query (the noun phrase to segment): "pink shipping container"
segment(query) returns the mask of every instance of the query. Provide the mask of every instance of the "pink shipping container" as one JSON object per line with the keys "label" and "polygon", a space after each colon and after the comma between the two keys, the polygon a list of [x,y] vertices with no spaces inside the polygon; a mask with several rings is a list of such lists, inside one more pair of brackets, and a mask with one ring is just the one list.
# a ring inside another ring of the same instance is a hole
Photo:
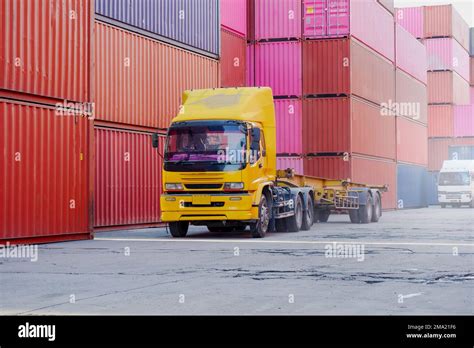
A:
{"label": "pink shipping container", "polygon": [[454,37],[461,45],[465,50],[469,50],[469,26],[453,6],[454,5],[443,5],[439,6],[423,6],[424,14],[423,13],[424,21],[424,38],[447,37]]}
{"label": "pink shipping container", "polygon": [[91,213],[88,208],[93,204],[90,189],[90,161],[91,121],[80,115],[66,114],[58,115],[55,108],[0,101],[0,122],[2,151],[0,157],[0,245],[6,242],[15,243],[39,243],[85,239],[90,239]]}
{"label": "pink shipping container", "polygon": [[396,180],[396,163],[397,162],[373,157],[351,156],[348,158],[333,156],[331,157],[308,157],[303,160],[305,175],[327,178],[338,179],[348,179],[353,182],[376,185],[388,185],[389,191],[383,194],[382,203],[384,209],[396,209],[396,203],[397,185]]}
{"label": "pink shipping container", "polygon": [[296,174],[304,174],[303,167],[303,161],[302,157],[277,157],[277,170],[285,170],[289,168],[290,168],[294,169]]}
{"label": "pink shipping container", "polygon": [[444,71],[440,72],[428,72],[428,104],[445,104],[468,105],[470,102],[470,88],[468,82],[456,73],[451,71]]}
{"label": "pink shipping container", "polygon": [[301,0],[255,0],[255,40],[279,39],[292,38],[301,38]]}
{"label": "pink shipping container", "polygon": [[0,88],[47,97],[78,102],[91,102],[90,83],[91,51],[93,12],[92,1],[75,0],[65,1],[56,0],[44,1],[33,1],[1,0],[0,6]]}
{"label": "pink shipping container", "polygon": [[391,61],[394,61],[394,20],[393,15],[386,10],[377,2],[373,0],[304,0],[304,16],[303,33],[305,38],[330,38],[341,37],[350,35],[356,38]]}
{"label": "pink shipping container", "polygon": [[302,49],[302,43],[295,41],[289,41],[285,42],[256,43],[255,47],[255,85],[259,87],[271,87],[273,91],[273,96],[301,96],[302,92],[302,63],[301,59]]}
{"label": "pink shipping container", "polygon": [[302,154],[302,104],[301,100],[295,99],[278,99],[274,101],[275,106],[277,141],[277,154],[299,155]]}
{"label": "pink shipping container", "polygon": [[474,103],[473,105],[455,106],[454,109],[454,137],[474,137]]}
{"label": "pink shipping container", "polygon": [[395,40],[396,44],[396,66],[425,84],[427,83],[427,57],[426,48],[424,44],[420,42],[401,26],[397,24],[396,27],[396,36]]}
{"label": "pink shipping container", "polygon": [[470,89],[470,104],[473,105],[474,105],[474,86],[471,86]]}
{"label": "pink shipping container", "polygon": [[156,223],[160,221],[160,203],[162,162],[159,152],[163,153],[164,137],[161,138],[158,150],[151,146],[151,134],[138,132],[103,128],[95,128],[96,159],[95,178],[95,227],[116,226],[123,225]]}
{"label": "pink shipping container", "polygon": [[441,70],[451,70],[456,72],[467,81],[470,79],[469,54],[457,41],[451,38],[437,38],[435,39],[428,39],[424,40],[426,47],[428,66],[428,70],[432,71]]}
{"label": "pink shipping container", "polygon": [[423,16],[423,7],[411,7],[409,8],[402,8],[396,9],[395,14],[395,18],[397,23],[399,24],[412,35],[416,38],[419,39],[423,38],[423,27],[424,23]]}
{"label": "pink shipping container", "polygon": [[246,55],[246,86],[251,86],[249,87],[255,86],[255,45],[253,44],[247,44]]}
{"label": "pink shipping container", "polygon": [[246,38],[247,34],[247,0],[220,0],[220,11],[221,25],[227,29],[240,35]]}
{"label": "pink shipping container", "polygon": [[474,86],[474,58],[472,55],[470,58],[470,85],[473,86]]}
{"label": "pink shipping container", "polygon": [[418,80],[407,74],[403,71],[396,69],[396,100],[398,108],[396,111],[397,115],[411,118],[426,125],[428,116],[427,90],[427,86]]}
{"label": "pink shipping container", "polygon": [[428,131],[427,126],[402,117],[397,117],[396,121],[397,135],[397,162],[422,165],[426,167],[428,160]]}
{"label": "pink shipping container", "polygon": [[454,136],[454,105],[429,105],[428,114],[428,137],[450,137]]}
{"label": "pink shipping container", "polygon": [[394,14],[395,9],[394,6],[394,0],[377,0],[377,2],[381,5],[388,11],[392,14]]}

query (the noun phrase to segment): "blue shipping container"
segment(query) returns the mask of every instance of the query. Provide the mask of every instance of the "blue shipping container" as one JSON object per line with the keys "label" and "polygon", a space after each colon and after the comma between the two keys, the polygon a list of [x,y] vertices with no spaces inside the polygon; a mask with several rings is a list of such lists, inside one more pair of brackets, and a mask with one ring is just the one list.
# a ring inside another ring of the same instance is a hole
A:
{"label": "blue shipping container", "polygon": [[438,184],[439,172],[428,172],[428,204],[431,205],[437,205],[439,204],[438,199]]}
{"label": "blue shipping container", "polygon": [[120,26],[128,30],[137,31],[145,35],[206,55],[217,58],[220,52],[220,33],[219,0],[95,0],[95,7],[96,19]]}
{"label": "blue shipping container", "polygon": [[449,159],[452,160],[474,160],[474,146],[449,146]]}
{"label": "blue shipping container", "polygon": [[427,171],[425,167],[415,165],[399,164],[397,166],[397,203],[398,209],[419,208],[428,206],[427,193]]}

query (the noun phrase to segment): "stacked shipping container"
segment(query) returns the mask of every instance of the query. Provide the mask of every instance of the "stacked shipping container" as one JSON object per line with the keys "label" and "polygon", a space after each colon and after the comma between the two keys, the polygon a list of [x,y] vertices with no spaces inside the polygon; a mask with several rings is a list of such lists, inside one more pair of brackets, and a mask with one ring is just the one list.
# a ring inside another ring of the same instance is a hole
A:
{"label": "stacked shipping container", "polygon": [[[58,0],[36,2],[7,0],[0,3],[0,106],[0,127],[3,131],[2,140],[3,156],[0,161],[0,243],[34,243],[69,240],[87,239],[91,237],[90,228],[91,207],[90,162],[91,123],[89,117],[91,95],[90,80],[92,29],[92,4],[88,1],[75,0],[66,2]],[[33,26],[30,18],[40,18]]]}

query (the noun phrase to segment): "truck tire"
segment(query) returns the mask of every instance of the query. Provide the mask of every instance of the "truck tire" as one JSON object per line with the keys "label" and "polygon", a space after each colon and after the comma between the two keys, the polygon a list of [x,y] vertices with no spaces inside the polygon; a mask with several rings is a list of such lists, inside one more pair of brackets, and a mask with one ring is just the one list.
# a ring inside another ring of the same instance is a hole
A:
{"label": "truck tire", "polygon": [[304,213],[302,227],[301,229],[305,231],[310,230],[312,225],[314,224],[314,205],[312,197],[308,194],[307,197],[306,208],[307,208],[305,212]]}
{"label": "truck tire", "polygon": [[378,222],[382,214],[382,206],[381,199],[379,195],[380,194],[375,194],[374,198],[373,207],[373,212],[371,220],[373,222]]}
{"label": "truck tire", "polygon": [[371,222],[373,214],[373,200],[370,194],[367,194],[365,205],[361,205],[359,208],[359,213],[360,223],[365,224],[367,224]]}
{"label": "truck tire", "polygon": [[263,193],[260,200],[259,207],[259,218],[257,222],[250,225],[250,230],[253,238],[263,238],[268,230],[270,219],[271,208],[269,204],[268,199],[265,193]]}
{"label": "truck tire", "polygon": [[186,236],[188,231],[189,223],[190,222],[185,222],[182,221],[178,222],[171,222],[169,223],[169,227],[171,235],[175,238],[182,238]]}
{"label": "truck tire", "polygon": [[325,223],[329,221],[328,220],[330,215],[330,210],[321,210],[320,212],[319,210],[319,215],[318,219],[321,223]]}
{"label": "truck tire", "polygon": [[302,200],[300,195],[297,195],[297,197],[295,201],[295,206],[294,215],[287,218],[286,217],[288,230],[290,232],[298,232],[302,228],[304,211],[303,212],[303,207]]}
{"label": "truck tire", "polygon": [[360,223],[359,210],[357,209],[350,209],[349,211],[349,215],[351,223]]}
{"label": "truck tire", "polygon": [[276,219],[275,222],[275,227],[277,232],[287,232],[287,226],[286,219],[288,218],[282,218],[280,219]]}

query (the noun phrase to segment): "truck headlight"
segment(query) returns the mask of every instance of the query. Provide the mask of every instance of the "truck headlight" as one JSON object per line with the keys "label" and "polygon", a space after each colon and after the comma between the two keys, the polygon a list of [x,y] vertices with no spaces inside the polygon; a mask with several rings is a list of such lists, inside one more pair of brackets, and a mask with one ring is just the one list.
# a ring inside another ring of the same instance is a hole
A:
{"label": "truck headlight", "polygon": [[242,190],[244,187],[244,183],[240,182],[229,182],[224,184],[224,190]]}
{"label": "truck headlight", "polygon": [[168,190],[172,191],[183,190],[183,185],[180,183],[166,183],[165,185],[165,189]]}

